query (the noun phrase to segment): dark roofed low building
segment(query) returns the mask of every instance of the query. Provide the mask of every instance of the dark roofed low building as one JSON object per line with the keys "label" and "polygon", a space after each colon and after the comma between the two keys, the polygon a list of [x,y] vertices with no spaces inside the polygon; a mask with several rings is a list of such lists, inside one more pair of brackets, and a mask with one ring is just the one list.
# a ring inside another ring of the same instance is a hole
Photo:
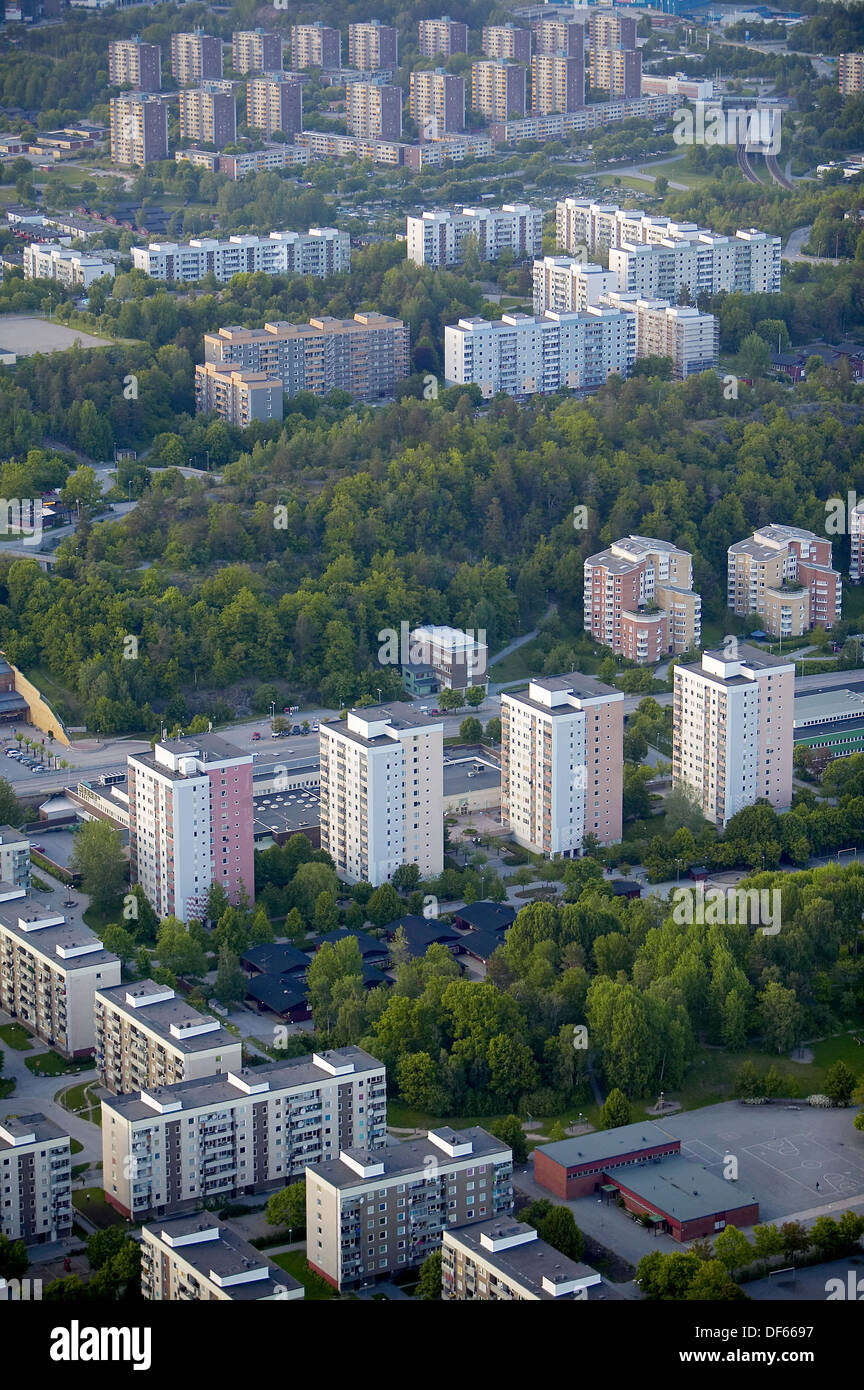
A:
{"label": "dark roofed low building", "polygon": [[306,970],[310,959],[293,945],[286,943],[265,943],[250,948],[241,955],[241,963],[245,969],[260,974],[287,975],[297,975]]}
{"label": "dark roofed low building", "polygon": [[302,1022],[312,1017],[304,985],[295,978],[289,976],[271,975],[263,974],[250,980],[247,987],[247,998],[252,1000],[260,1012],[271,1012],[290,1022]]}
{"label": "dark roofed low building", "polygon": [[641,897],[641,888],[638,882],[633,880],[621,879],[610,880],[608,885],[611,889],[614,897],[624,897],[630,899],[637,899]]}
{"label": "dark roofed low building", "polygon": [[504,943],[504,934],[490,931],[474,930],[459,936],[458,948],[459,954],[465,954],[485,965],[491,957]]}
{"label": "dark roofed low building", "polygon": [[499,932],[506,931],[512,924],[517,914],[516,910],[505,903],[496,903],[489,900],[480,900],[464,907],[454,913],[454,925],[459,929],[465,931],[475,929],[482,931]]}
{"label": "dark roofed low building", "polygon": [[405,936],[410,954],[414,957],[423,957],[431,944],[442,944],[453,950],[462,939],[460,933],[434,919],[411,914],[407,914],[385,925],[384,929],[389,941],[393,941],[400,928]]}
{"label": "dark roofed low building", "polygon": [[387,943],[381,941],[362,931],[354,931],[344,928],[336,928],[325,934],[320,939],[317,949],[324,944],[333,944],[353,936],[357,941],[361,956],[364,960],[368,960],[372,963],[386,961],[389,955],[389,949]]}
{"label": "dark roofed low building", "polygon": [[361,977],[365,988],[369,989],[388,985],[392,982],[377,967],[364,961],[362,967]]}

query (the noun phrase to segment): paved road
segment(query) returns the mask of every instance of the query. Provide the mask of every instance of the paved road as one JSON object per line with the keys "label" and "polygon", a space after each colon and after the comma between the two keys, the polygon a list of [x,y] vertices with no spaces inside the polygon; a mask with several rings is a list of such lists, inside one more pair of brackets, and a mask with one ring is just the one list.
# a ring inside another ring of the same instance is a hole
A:
{"label": "paved road", "polygon": [[840,263],[837,259],[804,255],[800,249],[808,238],[812,228],[812,224],[794,230],[791,234],[782,253],[782,258],[792,263],[801,262],[808,264],[831,264],[836,266]]}
{"label": "paved road", "polygon": [[[32,1039],[31,1051],[15,1051],[0,1038],[0,1047],[4,1055],[4,1079],[15,1078],[17,1084],[13,1095],[0,1101],[0,1116],[43,1113],[84,1145],[83,1151],[73,1156],[73,1166],[87,1161],[93,1164],[102,1160],[101,1129],[66,1110],[54,1101],[54,1095],[66,1086],[90,1080],[98,1080],[98,1071],[83,1061],[80,1074],[71,1073],[61,1076],[35,1077],[26,1066],[25,1060],[49,1053],[50,1049],[38,1040]],[[0,1023],[11,1022],[9,1015],[0,1010]]]}

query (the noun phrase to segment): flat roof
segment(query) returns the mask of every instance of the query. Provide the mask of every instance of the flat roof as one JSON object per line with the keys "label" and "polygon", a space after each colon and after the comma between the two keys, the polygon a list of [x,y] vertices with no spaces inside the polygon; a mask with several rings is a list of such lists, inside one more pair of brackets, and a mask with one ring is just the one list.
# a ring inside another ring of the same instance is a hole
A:
{"label": "flat roof", "polygon": [[[53,1121],[49,1119],[41,1112],[35,1112],[31,1114],[0,1118],[0,1152],[14,1152],[17,1147],[24,1147],[30,1135],[35,1136],[31,1142],[38,1143],[69,1139],[69,1135]],[[13,1136],[11,1140],[6,1135]]]}
{"label": "flat roof", "polygon": [[[407,702],[397,701],[375,706],[352,708],[348,714],[369,723],[386,723],[395,731],[441,727],[438,719],[422,714]],[[337,732],[346,738],[364,747],[392,746],[393,740],[385,733],[368,739],[357,730],[350,728],[347,719],[322,725],[321,731]]]}
{"label": "flat roof", "polygon": [[[164,1086],[148,1087],[145,1093],[163,1104],[179,1103],[181,1111],[228,1104],[248,1099],[251,1094],[237,1085],[227,1075],[190,1079]],[[338,1075],[319,1066],[311,1053],[298,1058],[287,1059],[260,1067],[243,1069],[231,1074],[252,1088],[266,1082],[269,1092],[301,1086],[314,1086],[339,1079]],[[103,1104],[132,1122],[143,1120],[153,1121],[159,1112],[142,1099],[142,1091],[104,1098]],[[371,1071],[384,1071],[384,1064],[359,1048],[347,1047],[320,1054],[337,1066],[353,1064],[353,1073],[346,1072],[343,1078]]]}
{"label": "flat roof", "polygon": [[[848,721],[864,718],[864,695],[846,688],[819,694],[796,696],[793,705],[793,726],[797,728],[816,725],[825,720],[831,720],[841,727]],[[4,832],[0,828],[0,837]]]}
{"label": "flat roof", "polygon": [[511,1151],[508,1145],[480,1127],[471,1127],[457,1132],[443,1127],[436,1132],[448,1142],[472,1145],[471,1152],[457,1155],[451,1160],[442,1148],[427,1137],[411,1140],[383,1149],[352,1148],[342,1151],[360,1162],[383,1166],[383,1172],[364,1177],[340,1158],[332,1159],[309,1165],[307,1171],[340,1189],[370,1186],[404,1174],[429,1169],[426,1159],[433,1158],[438,1166],[473,1159],[489,1159],[500,1154],[503,1161],[509,1161]]}
{"label": "flat roof", "polygon": [[679,1142],[675,1137],[649,1121],[642,1121],[605,1131],[598,1131],[540,1146],[533,1152],[540,1153],[565,1167],[573,1167],[615,1159],[625,1154]]}
{"label": "flat roof", "polygon": [[[192,1054],[220,1047],[237,1046],[239,1042],[225,1027],[210,1015],[201,1013],[176,993],[169,999],[160,998],[169,992],[167,988],[149,979],[97,990],[96,995],[107,1001],[132,1024],[149,1030],[165,1040],[171,1048],[179,1052]],[[207,1033],[195,1034],[194,1028],[209,1024]]]}
{"label": "flat roof", "polygon": [[[564,691],[571,692],[576,699],[593,699],[612,696],[623,700],[623,694],[615,688],[581,672],[573,672],[555,677],[546,677],[530,681],[531,685],[550,692]],[[530,695],[530,686],[514,691],[502,692],[502,699],[506,698],[514,700],[540,712],[549,717],[569,716],[573,714],[573,706],[569,704],[547,705],[533,699]]]}
{"label": "flat roof", "polygon": [[[544,1278],[556,1284],[578,1281],[580,1289],[602,1284],[601,1274],[587,1265],[572,1260],[541,1239],[533,1227],[509,1217],[500,1217],[459,1227],[445,1228],[445,1239],[459,1245],[503,1277],[533,1292],[539,1299],[553,1301],[576,1300],[578,1296],[576,1291],[556,1295],[543,1286]],[[495,1250],[482,1242],[483,1235],[491,1242],[522,1236],[523,1242]],[[531,1239],[523,1239],[530,1231]]]}
{"label": "flat roof", "polygon": [[[104,948],[99,939],[85,924],[70,921],[65,918],[59,924],[24,930],[19,924],[19,918],[29,924],[43,920],[49,921],[62,915],[56,909],[28,897],[22,897],[0,904],[0,926],[28,950],[49,960],[56,968],[69,971],[118,962],[118,957]],[[79,955],[59,953],[72,951],[78,948],[95,946],[99,949],[90,949]]]}
{"label": "flat roof", "polygon": [[664,1159],[658,1163],[631,1168],[617,1181],[636,1196],[660,1208],[663,1213],[680,1221],[688,1221],[716,1213],[730,1211],[758,1203],[758,1198],[752,1193],[716,1175],[702,1165],[684,1156],[675,1155]]}
{"label": "flat roof", "polygon": [[[172,1254],[208,1280],[215,1276],[216,1283],[245,1275],[242,1282],[223,1284],[234,1301],[250,1301],[276,1296],[278,1289],[285,1289],[299,1298],[303,1296],[302,1285],[259,1251],[230,1226],[219,1221],[207,1211],[147,1223],[141,1230],[171,1248]],[[260,1278],[250,1278],[252,1272],[260,1272]],[[197,1233],[201,1238],[198,1242],[192,1239]]]}

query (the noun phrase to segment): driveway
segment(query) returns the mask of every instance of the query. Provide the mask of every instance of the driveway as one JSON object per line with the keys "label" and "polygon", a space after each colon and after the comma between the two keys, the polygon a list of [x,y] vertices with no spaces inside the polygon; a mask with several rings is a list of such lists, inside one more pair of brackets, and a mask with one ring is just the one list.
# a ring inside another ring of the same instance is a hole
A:
{"label": "driveway", "polygon": [[[50,1049],[34,1038],[30,1051],[15,1051],[0,1038],[0,1045],[4,1058],[3,1079],[16,1079],[16,1089],[10,1097],[0,1100],[0,1118],[11,1115],[25,1115],[40,1112],[83,1145],[83,1151],[73,1156],[73,1166],[86,1161],[92,1164],[102,1160],[102,1141],[101,1128],[69,1112],[55,1102],[54,1095],[64,1087],[86,1081],[98,1081],[98,1072],[94,1066],[82,1061],[80,1073],[71,1072],[61,1076],[37,1077],[31,1073],[25,1061],[49,1053]],[[10,1023],[9,1015],[0,1010],[0,1023]]]}

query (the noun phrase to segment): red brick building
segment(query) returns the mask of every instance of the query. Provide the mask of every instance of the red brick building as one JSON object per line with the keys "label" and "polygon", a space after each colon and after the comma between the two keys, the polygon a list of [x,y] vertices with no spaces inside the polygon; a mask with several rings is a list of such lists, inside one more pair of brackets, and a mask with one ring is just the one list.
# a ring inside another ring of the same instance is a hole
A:
{"label": "red brick building", "polygon": [[535,1180],[562,1200],[569,1200],[591,1194],[613,1180],[616,1169],[644,1163],[648,1159],[680,1154],[682,1143],[651,1122],[643,1122],[581,1136],[536,1148],[533,1154]]}

